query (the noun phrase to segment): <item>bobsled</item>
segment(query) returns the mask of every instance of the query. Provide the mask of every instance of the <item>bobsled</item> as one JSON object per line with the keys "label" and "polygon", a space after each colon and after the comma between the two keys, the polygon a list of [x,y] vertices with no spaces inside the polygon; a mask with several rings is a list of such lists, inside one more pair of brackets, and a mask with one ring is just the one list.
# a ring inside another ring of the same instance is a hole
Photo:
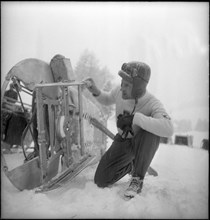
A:
{"label": "bobsled", "polygon": [[35,189],[36,192],[44,192],[56,189],[67,183],[88,166],[98,161],[106,150],[106,138],[109,133],[106,127],[107,120],[102,111],[91,101],[83,94],[85,88],[85,84],[77,80],[72,68],[70,59],[58,54],[53,57],[49,63],[39,59],[33,58],[24,59],[12,67],[5,77],[1,90],[1,146],[5,145],[14,146],[21,146],[22,151],[24,158],[19,165],[10,169],[2,147],[1,152],[2,170],[13,185],[19,190],[28,190]]}

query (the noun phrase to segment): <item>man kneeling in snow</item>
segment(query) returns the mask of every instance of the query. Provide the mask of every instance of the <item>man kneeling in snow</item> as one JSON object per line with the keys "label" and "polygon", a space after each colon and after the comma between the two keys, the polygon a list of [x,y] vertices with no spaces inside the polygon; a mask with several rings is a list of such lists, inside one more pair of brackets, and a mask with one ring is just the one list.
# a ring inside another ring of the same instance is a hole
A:
{"label": "man kneeling in snow", "polygon": [[132,198],[142,190],[144,177],[159,146],[160,137],[170,137],[173,133],[173,125],[170,118],[160,101],[148,92],[146,88],[150,78],[151,71],[149,66],[142,62],[129,62],[122,65],[121,69],[118,74],[122,77],[121,85],[114,89],[109,93],[107,93],[98,89],[93,79],[89,78],[85,80],[86,85],[89,91],[95,96],[96,100],[102,104],[107,105],[116,104],[116,115],[118,131],[111,146],[102,157],[97,168],[94,179],[95,183],[100,187],[106,187],[114,183],[130,172],[132,178],[129,186],[124,193],[125,197]]}

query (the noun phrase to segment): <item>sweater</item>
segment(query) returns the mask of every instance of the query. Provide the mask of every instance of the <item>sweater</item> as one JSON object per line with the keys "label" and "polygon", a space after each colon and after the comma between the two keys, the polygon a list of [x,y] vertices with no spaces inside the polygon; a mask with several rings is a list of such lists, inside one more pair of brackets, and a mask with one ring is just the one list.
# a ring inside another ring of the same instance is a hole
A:
{"label": "sweater", "polygon": [[[171,137],[174,131],[173,124],[171,119],[167,113],[162,103],[153,95],[147,91],[143,96],[139,98],[136,106],[134,111],[134,115],[132,125],[133,130],[135,135],[140,128],[152,133],[161,137]],[[116,106],[115,110],[116,112],[115,116],[117,120],[117,116],[125,111],[132,113],[135,105],[135,99],[127,99],[129,100],[122,99],[122,94],[119,86],[118,86],[110,92],[101,91],[100,95],[95,98],[100,103],[104,105],[111,105],[115,104]],[[117,133],[122,134],[123,132],[119,127]],[[131,137],[130,133],[128,137]]]}

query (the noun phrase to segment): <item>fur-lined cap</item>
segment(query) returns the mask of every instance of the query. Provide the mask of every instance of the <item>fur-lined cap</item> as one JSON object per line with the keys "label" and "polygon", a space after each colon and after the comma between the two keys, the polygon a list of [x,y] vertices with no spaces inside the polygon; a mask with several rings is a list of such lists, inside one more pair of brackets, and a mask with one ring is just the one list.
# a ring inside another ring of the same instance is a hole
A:
{"label": "fur-lined cap", "polygon": [[142,62],[132,61],[134,62],[124,63],[121,68],[121,69],[118,74],[124,79],[132,83],[134,77],[138,77],[142,79],[148,83],[150,78],[151,72],[151,71],[150,67],[146,64]]}

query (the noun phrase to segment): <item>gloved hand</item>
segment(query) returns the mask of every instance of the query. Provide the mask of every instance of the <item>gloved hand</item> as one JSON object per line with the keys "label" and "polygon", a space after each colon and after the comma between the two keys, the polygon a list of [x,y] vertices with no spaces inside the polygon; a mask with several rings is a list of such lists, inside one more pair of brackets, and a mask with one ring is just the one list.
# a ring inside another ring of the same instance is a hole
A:
{"label": "gloved hand", "polygon": [[92,78],[88,78],[83,81],[85,84],[87,88],[93,95],[94,96],[99,96],[101,92],[97,87],[93,79]]}
{"label": "gloved hand", "polygon": [[117,121],[117,127],[121,129],[122,130],[123,130],[127,127],[132,128],[132,124],[134,115],[125,115],[120,114],[117,118],[118,118]]}

